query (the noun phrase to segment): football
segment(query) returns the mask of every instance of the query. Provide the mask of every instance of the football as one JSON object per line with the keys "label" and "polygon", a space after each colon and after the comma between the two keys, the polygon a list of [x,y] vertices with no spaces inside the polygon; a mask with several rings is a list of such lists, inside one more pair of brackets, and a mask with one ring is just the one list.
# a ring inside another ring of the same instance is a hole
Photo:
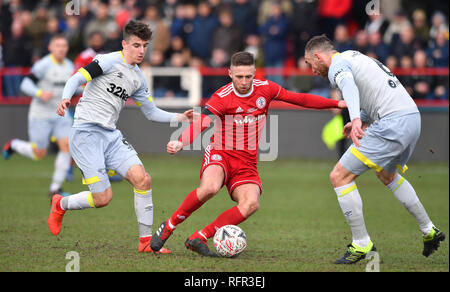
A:
{"label": "football", "polygon": [[218,229],[215,234],[214,239],[214,245],[217,252],[220,256],[227,257],[236,257],[246,248],[247,244],[246,236],[244,232],[240,227],[233,225],[227,225]]}

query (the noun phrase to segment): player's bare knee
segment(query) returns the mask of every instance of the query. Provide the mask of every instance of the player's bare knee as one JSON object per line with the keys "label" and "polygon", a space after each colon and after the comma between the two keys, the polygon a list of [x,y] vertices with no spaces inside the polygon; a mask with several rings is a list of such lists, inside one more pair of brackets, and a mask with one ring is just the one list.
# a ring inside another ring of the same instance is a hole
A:
{"label": "player's bare knee", "polygon": [[389,184],[394,180],[397,175],[397,173],[392,174],[385,171],[381,171],[379,172],[375,172],[375,173],[378,178],[384,185],[388,185]]}
{"label": "player's bare knee", "polygon": [[214,184],[204,184],[200,186],[197,191],[198,199],[203,202],[211,198],[217,194],[219,192],[220,188]]}
{"label": "player's bare knee", "polygon": [[258,200],[247,200],[238,204],[239,208],[242,213],[242,215],[246,218],[250,216],[256,212],[258,210],[259,210],[260,205]]}
{"label": "player's bare knee", "polygon": [[149,190],[151,187],[151,176],[146,172],[145,171],[143,179],[140,181],[138,189],[143,190]]}
{"label": "player's bare knee", "polygon": [[333,186],[336,187],[340,180],[339,172],[336,169],[336,167],[330,172],[329,177],[330,181]]}

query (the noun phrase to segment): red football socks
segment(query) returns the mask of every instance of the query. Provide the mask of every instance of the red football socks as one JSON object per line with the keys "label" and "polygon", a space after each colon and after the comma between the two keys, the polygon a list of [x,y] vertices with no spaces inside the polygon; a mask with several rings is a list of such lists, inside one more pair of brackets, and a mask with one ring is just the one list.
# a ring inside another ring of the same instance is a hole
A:
{"label": "red football socks", "polygon": [[182,203],[178,208],[172,215],[170,218],[170,223],[175,226],[181,223],[192,214],[192,213],[203,205],[203,202],[200,202],[197,197],[197,189],[195,189],[190,193],[189,193]]}
{"label": "red football socks", "polygon": [[246,219],[241,213],[238,207],[236,206],[225,211],[221,214],[211,223],[200,231],[202,235],[203,235],[207,238],[212,238],[215,234],[216,230],[223,226],[228,225],[237,225],[242,222]]}

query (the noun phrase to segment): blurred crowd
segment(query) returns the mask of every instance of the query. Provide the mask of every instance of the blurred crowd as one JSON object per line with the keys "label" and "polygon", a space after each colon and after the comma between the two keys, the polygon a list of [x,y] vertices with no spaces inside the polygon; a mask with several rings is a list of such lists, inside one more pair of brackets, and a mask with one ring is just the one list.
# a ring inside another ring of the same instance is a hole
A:
{"label": "blurred crowd", "polygon": [[[449,68],[449,56],[448,1],[435,0],[426,1],[414,0],[386,0],[370,1],[379,4],[380,13],[366,7],[368,1],[351,0],[119,0],[65,1],[61,0],[0,0],[0,67],[29,67],[47,53],[47,45],[53,35],[62,33],[68,38],[70,47],[68,58],[74,61],[76,67],[82,67],[94,54],[121,50],[122,30],[129,19],[139,19],[147,23],[154,32],[145,60],[141,67],[152,66],[169,66],[173,67],[202,66],[218,68],[227,67],[233,52],[244,50],[254,53],[258,67],[282,68],[290,67],[306,68],[303,56],[305,43],[314,35],[325,34],[335,41],[339,51],[354,49],[379,59],[392,70],[399,68]],[[398,77],[415,99],[448,99],[448,76],[411,74]],[[316,91],[325,95],[326,82],[314,77],[278,75],[265,76],[291,90],[307,92]],[[183,96],[185,93],[178,83],[168,78],[160,78],[154,82],[162,90],[159,94],[169,96]],[[220,86],[229,81],[227,77],[204,77],[203,96],[208,96]],[[6,79],[15,76],[3,76],[3,86],[13,83]],[[16,91],[6,92],[4,87],[4,95],[17,95]],[[73,2],[80,6],[68,8]]]}

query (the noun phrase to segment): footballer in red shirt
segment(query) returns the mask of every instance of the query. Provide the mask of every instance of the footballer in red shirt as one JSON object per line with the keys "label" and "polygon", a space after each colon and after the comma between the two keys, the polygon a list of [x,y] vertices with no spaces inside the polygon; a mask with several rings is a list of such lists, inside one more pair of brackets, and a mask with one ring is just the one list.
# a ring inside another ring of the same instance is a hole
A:
{"label": "footballer in red shirt", "polygon": [[311,94],[297,93],[292,92],[271,81],[254,79],[255,73],[254,56],[246,52],[239,52],[232,56],[229,72],[232,82],[222,87],[214,93],[203,109],[200,115],[182,134],[178,141],[170,141],[167,146],[167,150],[171,155],[179,152],[184,146],[192,143],[200,133],[216,122],[216,128],[211,140],[210,145],[206,147],[200,174],[200,183],[199,187],[190,192],[182,203],[169,219],[163,222],[151,239],[151,249],[158,252],[177,226],[208,200],[217,194],[225,184],[231,197],[238,205],[223,212],[212,222],[202,229],[193,233],[185,242],[185,247],[205,256],[217,256],[214,252],[210,251],[207,245],[207,240],[214,236],[217,229],[225,225],[237,225],[245,220],[259,209],[259,199],[262,192],[262,187],[257,168],[257,152],[259,139],[268,113],[269,105],[273,100],[279,100],[308,108],[323,109],[334,108],[345,108],[345,102],[333,100]]}

